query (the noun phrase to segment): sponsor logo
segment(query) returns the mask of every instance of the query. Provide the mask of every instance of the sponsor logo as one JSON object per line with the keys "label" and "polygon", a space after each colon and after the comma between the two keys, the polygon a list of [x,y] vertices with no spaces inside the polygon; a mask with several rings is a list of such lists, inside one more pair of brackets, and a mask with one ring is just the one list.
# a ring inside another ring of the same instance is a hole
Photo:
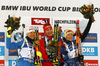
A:
{"label": "sponsor logo", "polygon": [[16,50],[9,50],[9,56],[18,56],[18,51]]}
{"label": "sponsor logo", "polygon": [[4,32],[0,32],[0,42],[4,42],[5,40],[5,36]]}
{"label": "sponsor logo", "polygon": [[17,60],[9,60],[9,66],[16,66],[17,62]]}
{"label": "sponsor logo", "polygon": [[85,66],[100,66],[98,64],[98,60],[84,60],[84,62]]}
{"label": "sponsor logo", "polygon": [[86,56],[98,56],[98,47],[94,46],[83,46],[82,49],[83,51],[83,55]]}
{"label": "sponsor logo", "polygon": [[0,56],[4,56],[5,54],[5,47],[4,46],[0,46]]}
{"label": "sponsor logo", "polygon": [[46,19],[48,22],[49,23],[50,23],[50,19],[48,18],[31,18],[31,24],[34,25],[41,25],[45,24]]}
{"label": "sponsor logo", "polygon": [[76,20],[54,20],[55,23],[64,24],[76,24]]}
{"label": "sponsor logo", "polygon": [[4,64],[4,60],[0,60],[0,66],[6,66]]}
{"label": "sponsor logo", "polygon": [[89,33],[86,38],[85,38],[83,42],[97,42],[97,33]]}

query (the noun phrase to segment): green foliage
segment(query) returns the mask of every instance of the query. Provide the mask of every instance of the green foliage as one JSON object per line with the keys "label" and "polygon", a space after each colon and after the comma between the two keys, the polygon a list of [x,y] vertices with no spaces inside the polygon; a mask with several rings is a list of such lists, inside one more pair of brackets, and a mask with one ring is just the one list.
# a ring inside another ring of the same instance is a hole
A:
{"label": "green foliage", "polygon": [[79,11],[83,14],[84,18],[89,19],[91,17],[93,17],[94,12],[93,8],[94,10],[94,5],[93,4],[91,5],[83,5],[83,6],[79,8]]}
{"label": "green foliage", "polygon": [[20,21],[21,17],[18,18],[14,17],[10,17],[10,15],[8,15],[8,18],[6,22],[4,23],[6,24],[8,24],[3,26],[9,28],[7,27],[11,26],[13,30],[18,30],[18,29],[20,26]]}
{"label": "green foliage", "polygon": [[53,40],[49,42],[47,46],[48,51],[46,52],[53,53],[57,53],[59,50],[58,41],[57,40]]}

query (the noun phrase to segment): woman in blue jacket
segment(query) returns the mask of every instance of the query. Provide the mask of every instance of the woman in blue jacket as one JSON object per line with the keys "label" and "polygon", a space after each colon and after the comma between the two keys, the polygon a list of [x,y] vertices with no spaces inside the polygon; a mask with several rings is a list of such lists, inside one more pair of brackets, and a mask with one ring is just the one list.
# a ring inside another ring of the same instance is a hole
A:
{"label": "woman in blue jacket", "polygon": [[[76,51],[76,46],[77,48],[76,41],[75,39],[73,42],[72,38],[73,40],[73,31],[71,30],[66,30],[64,34],[64,38],[63,39],[64,45],[62,45],[61,49],[61,53],[65,62],[67,63],[67,66],[79,66],[79,60],[82,59],[83,59],[83,55],[79,56],[80,57],[75,57]],[[84,40],[88,33],[90,29],[92,23],[91,18],[90,18],[86,28],[84,32],[83,33],[82,37],[81,38],[81,42]]]}
{"label": "woman in blue jacket", "polygon": [[[31,26],[27,29],[26,34],[26,36],[24,40],[20,35],[20,41],[16,42],[11,42],[11,36],[12,30],[11,29],[13,28],[9,27],[7,30],[7,34],[6,45],[8,49],[18,49],[18,52],[19,60],[17,64],[17,66],[34,66],[34,62],[35,52],[35,47],[33,45],[34,40],[35,36],[35,30],[33,26]],[[35,53],[37,54],[36,55],[40,57],[41,57],[41,53],[39,51]],[[38,41],[37,43],[39,43]]]}

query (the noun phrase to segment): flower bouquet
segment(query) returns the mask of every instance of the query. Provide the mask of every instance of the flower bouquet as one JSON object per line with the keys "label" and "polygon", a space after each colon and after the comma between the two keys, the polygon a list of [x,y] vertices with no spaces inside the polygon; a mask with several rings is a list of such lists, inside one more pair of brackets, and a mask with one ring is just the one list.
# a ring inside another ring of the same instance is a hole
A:
{"label": "flower bouquet", "polygon": [[92,22],[94,22],[95,21],[93,15],[94,15],[94,11],[93,8],[94,10],[94,5],[93,4],[91,5],[83,5],[83,6],[79,8],[79,11],[83,14],[84,18],[88,19],[91,18],[92,18]]}
{"label": "flower bouquet", "polygon": [[48,52],[51,53],[58,53],[59,49],[58,51],[59,46],[58,45],[58,41],[57,40],[53,40],[49,42],[47,46]]}
{"label": "flower bouquet", "polygon": [[12,17],[11,18],[9,14],[8,17],[8,18],[6,22],[4,23],[6,24],[8,24],[3,26],[9,28],[7,27],[11,27],[13,31],[18,30],[18,29],[20,26],[20,20],[21,18],[20,17],[18,18],[14,16]]}

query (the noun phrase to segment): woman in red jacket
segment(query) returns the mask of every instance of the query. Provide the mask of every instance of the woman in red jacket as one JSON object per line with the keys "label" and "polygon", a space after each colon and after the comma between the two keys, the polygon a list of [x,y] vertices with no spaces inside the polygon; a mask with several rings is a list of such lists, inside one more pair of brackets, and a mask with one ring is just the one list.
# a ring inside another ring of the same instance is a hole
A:
{"label": "woman in red jacket", "polygon": [[[51,39],[52,41],[54,37],[53,32],[52,26],[49,24],[47,23],[43,25],[44,35],[44,39],[43,37],[40,41],[40,52],[41,50],[43,61],[44,59],[43,66],[53,66],[53,59],[52,61],[53,57],[55,57],[55,54],[53,55],[46,51],[49,49],[47,49],[47,45]],[[59,36],[61,43],[62,45],[63,43],[63,42]],[[63,62],[62,59],[61,62]],[[58,40],[58,42],[59,42],[59,41]],[[60,64],[60,66],[61,66],[61,65]]]}

